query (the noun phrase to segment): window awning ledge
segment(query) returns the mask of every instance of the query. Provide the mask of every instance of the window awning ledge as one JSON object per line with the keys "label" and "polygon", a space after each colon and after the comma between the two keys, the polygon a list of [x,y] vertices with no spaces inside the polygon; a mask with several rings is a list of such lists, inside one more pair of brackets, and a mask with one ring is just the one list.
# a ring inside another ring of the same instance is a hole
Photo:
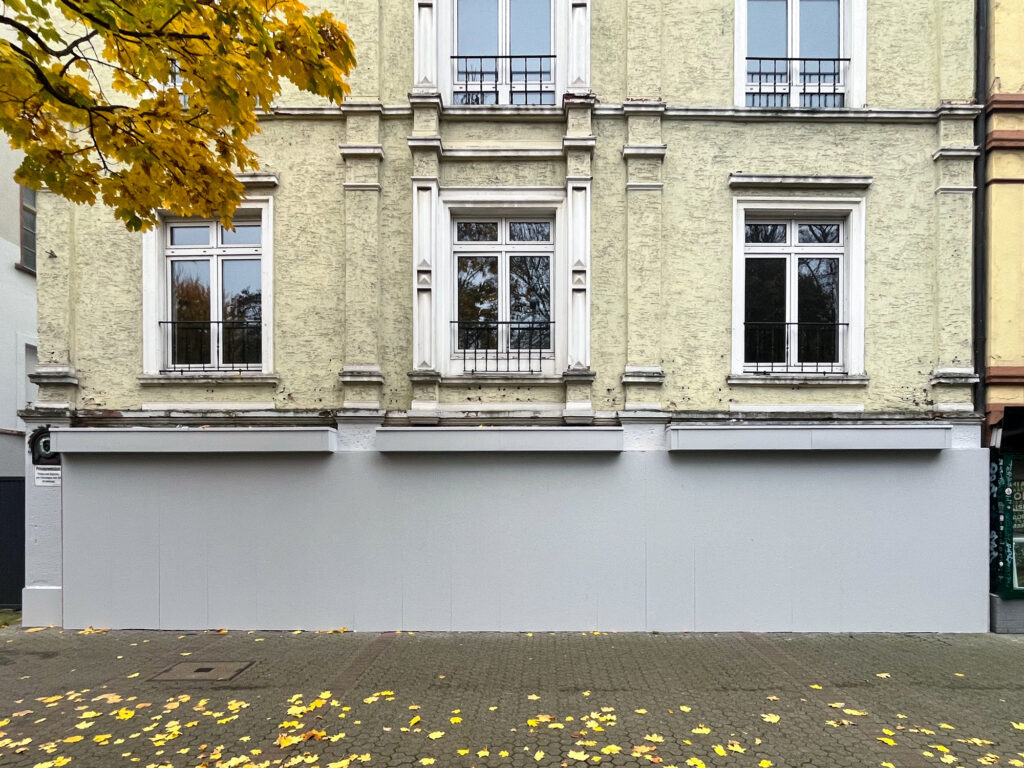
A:
{"label": "window awning ledge", "polygon": [[57,428],[50,430],[53,449],[59,453],[330,453],[337,449],[337,431],[329,427],[308,427],[166,428],[139,427],[135,428]]}
{"label": "window awning ledge", "polygon": [[873,182],[873,176],[835,175],[783,175],[740,173],[731,173],[729,179],[729,187],[734,188],[767,189],[807,189],[830,190],[866,190]]}
{"label": "window awning ledge", "polygon": [[669,451],[714,451],[771,450],[776,451],[799,450],[941,450],[952,446],[952,427],[948,425],[851,425],[847,426],[777,425],[706,426],[675,425],[668,427]]}
{"label": "window awning ledge", "polygon": [[376,449],[382,452],[621,452],[623,448],[623,431],[621,427],[383,427],[376,430]]}

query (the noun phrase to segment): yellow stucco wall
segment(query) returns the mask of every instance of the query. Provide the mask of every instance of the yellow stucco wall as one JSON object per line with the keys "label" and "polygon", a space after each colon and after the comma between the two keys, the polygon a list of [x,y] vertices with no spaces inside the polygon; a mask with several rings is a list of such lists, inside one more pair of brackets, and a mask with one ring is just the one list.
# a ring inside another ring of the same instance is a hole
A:
{"label": "yellow stucco wall", "polygon": [[[969,160],[941,173],[932,155],[962,128],[969,138],[970,121],[864,122],[697,120],[657,116],[642,127],[667,146],[665,158],[645,171],[664,180],[660,211],[649,218],[660,239],[660,302],[631,312],[647,313],[655,334],[648,342],[667,378],[655,397],[666,410],[728,410],[730,403],[859,403],[870,411],[928,412],[936,401],[969,401],[969,389],[938,390],[928,383],[936,365],[970,367],[970,263],[971,207],[959,207],[941,223],[956,247],[939,247],[940,211],[936,189],[947,172],[971,184]],[[277,409],[339,409],[345,397],[337,375],[344,365],[378,363],[385,377],[380,402],[387,410],[407,410],[412,400],[412,224],[411,178],[416,172],[407,140],[414,128],[408,109],[392,116],[268,119],[255,143],[265,169],[279,176],[274,196],[274,370],[277,386],[142,386],[142,237],[124,232],[104,209],[72,208],[48,195],[41,202],[40,253],[55,252],[40,263],[40,357],[45,362],[74,365],[80,382],[72,405],[85,409],[137,409],[150,402],[273,402]],[[870,175],[874,180],[866,194],[867,210],[866,386],[801,388],[729,385],[732,312],[732,198],[727,177],[735,171],[771,174]],[[670,106],[732,106],[734,1],[600,0],[592,3],[592,84],[600,105],[615,105],[627,98],[663,99]],[[868,0],[868,101],[873,108],[936,109],[942,101],[967,101],[971,96],[973,56],[971,0]],[[597,377],[590,393],[596,410],[614,410],[626,405],[621,377],[627,358],[627,170],[622,145],[636,141],[622,113],[595,115],[592,175],[591,359]],[[359,67],[352,79],[353,99],[407,107],[412,78],[412,3],[407,0],[348,0],[331,8],[348,23],[358,45]],[[566,159],[441,160],[441,185],[565,187]],[[441,120],[440,130],[445,146],[559,147],[566,132],[565,120],[527,121],[507,117],[493,120]],[[559,386],[442,386],[441,402],[560,402],[566,397]],[[379,143],[384,151],[380,166],[341,159],[338,144]],[[379,197],[350,197],[345,180],[381,183]],[[315,106],[318,100],[289,91],[282,104]],[[961,321],[944,338],[940,310]],[[44,398],[66,398],[68,389],[44,388]],[[1016,221],[1021,221],[1022,198],[1016,196]],[[361,279],[376,259],[374,279]],[[953,289],[939,277],[954,275]]]}

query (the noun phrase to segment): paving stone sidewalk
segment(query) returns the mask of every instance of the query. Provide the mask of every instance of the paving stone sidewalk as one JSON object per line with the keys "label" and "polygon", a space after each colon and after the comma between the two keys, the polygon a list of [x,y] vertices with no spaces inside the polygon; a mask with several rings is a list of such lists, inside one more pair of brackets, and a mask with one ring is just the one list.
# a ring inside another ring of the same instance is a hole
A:
{"label": "paving stone sidewalk", "polygon": [[[806,766],[816,768],[1010,765],[1024,768],[1024,639],[1010,636],[516,633],[512,634],[203,632],[199,633],[120,631],[95,634],[0,628],[0,765],[85,768],[115,766],[316,766],[320,768],[426,766],[453,768],[576,766]],[[167,675],[231,674],[227,661],[247,666],[230,680],[167,680]]]}

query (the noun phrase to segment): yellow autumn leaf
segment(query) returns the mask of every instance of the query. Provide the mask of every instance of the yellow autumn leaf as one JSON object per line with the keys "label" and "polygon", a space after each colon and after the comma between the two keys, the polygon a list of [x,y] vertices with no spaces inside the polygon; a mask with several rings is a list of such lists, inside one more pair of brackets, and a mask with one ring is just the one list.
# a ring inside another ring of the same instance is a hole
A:
{"label": "yellow autumn leaf", "polygon": [[845,706],[845,702],[832,702],[834,703],[829,703],[828,706],[832,708],[841,708]]}
{"label": "yellow autumn leaf", "polygon": [[691,766],[694,768],[706,768],[705,762],[696,757],[691,757],[686,760],[686,765]]}
{"label": "yellow autumn leaf", "polygon": [[567,752],[567,757],[572,760],[580,761],[584,761],[588,760],[590,756],[585,751],[579,750],[571,750]]}
{"label": "yellow autumn leaf", "polygon": [[761,714],[761,719],[768,723],[774,724],[779,722],[781,718],[778,714],[770,713],[765,714]]}
{"label": "yellow autumn leaf", "polygon": [[891,677],[891,674],[886,672],[882,672],[884,673],[876,673],[876,677],[882,678],[883,679],[887,679]]}
{"label": "yellow autumn leaf", "polygon": [[463,756],[468,755],[470,751],[469,749],[458,749],[457,752],[458,755]]}
{"label": "yellow autumn leaf", "polygon": [[866,711],[864,711],[853,709],[847,708],[842,710],[846,715],[856,716],[864,716],[868,714]]}
{"label": "yellow autumn leaf", "polygon": [[48,627],[33,627],[25,630],[25,633],[33,633],[37,632],[42,631]]}
{"label": "yellow autumn leaf", "polygon": [[509,757],[510,753],[506,750],[502,750],[498,753],[500,757],[505,758]]}
{"label": "yellow autumn leaf", "polygon": [[691,707],[689,706],[683,705],[679,705],[678,708],[681,712],[685,713],[689,713],[691,711]]}
{"label": "yellow autumn leaf", "polygon": [[600,749],[602,754],[609,755],[615,755],[621,753],[622,749],[621,746],[614,744],[610,744]]}
{"label": "yellow autumn leaf", "polygon": [[278,747],[283,749],[298,743],[302,743],[302,738],[300,736],[296,736],[285,734],[280,734],[275,742]]}
{"label": "yellow autumn leaf", "polygon": [[713,746],[714,752],[718,755],[723,757],[727,756],[727,751],[721,744],[717,744]]}
{"label": "yellow autumn leaf", "polygon": [[432,765],[436,762],[435,758],[429,757],[424,757],[418,761],[420,765],[428,766]]}
{"label": "yellow autumn leaf", "polygon": [[822,690],[822,686],[818,684],[812,684],[809,686],[811,689],[818,690]]}
{"label": "yellow autumn leaf", "polygon": [[640,708],[642,709],[635,709],[634,711],[635,713],[644,715],[648,713],[649,712],[645,709]]}
{"label": "yellow autumn leaf", "polygon": [[759,768],[771,768],[773,764],[770,760],[762,759],[759,763]]}
{"label": "yellow autumn leaf", "polygon": [[737,753],[741,754],[746,752],[746,749],[739,744],[738,742],[734,741],[730,741],[727,746],[728,750]]}
{"label": "yellow autumn leaf", "polygon": [[712,731],[709,727],[702,723],[695,728],[691,731],[693,734],[704,735],[708,734]]}
{"label": "yellow autumn leaf", "polygon": [[1020,730],[1024,730],[1024,722],[1015,722],[1011,721],[1011,724],[1014,729]]}
{"label": "yellow autumn leaf", "polygon": [[896,746],[897,743],[891,738],[887,737],[877,737],[877,740],[889,746]]}
{"label": "yellow autumn leaf", "polygon": [[489,749],[485,747],[477,752],[477,756],[481,758],[488,757],[490,754]]}
{"label": "yellow autumn leaf", "polygon": [[462,722],[462,718],[458,716],[453,716],[449,718],[451,724],[458,724]]}
{"label": "yellow autumn leaf", "polygon": [[441,738],[444,736],[444,732],[440,731],[434,731],[428,734],[428,738],[432,740],[436,740]]}
{"label": "yellow autumn leaf", "polygon": [[545,754],[543,750],[537,750],[533,756],[535,761],[539,762],[544,758]]}
{"label": "yellow autumn leaf", "polygon": [[54,759],[53,764],[56,768],[60,768],[70,763],[72,759],[71,757],[59,756]]}
{"label": "yellow autumn leaf", "polygon": [[881,768],[895,768],[894,764],[890,762],[883,762],[880,764]]}
{"label": "yellow autumn leaf", "polygon": [[943,722],[944,723],[939,723],[939,728],[942,729],[951,730],[955,730],[954,726],[951,725]]}
{"label": "yellow autumn leaf", "polygon": [[645,740],[655,743],[662,743],[665,741],[664,737],[658,734],[648,734],[644,736]]}
{"label": "yellow autumn leaf", "polygon": [[409,721],[409,725],[410,727],[414,726],[421,721],[421,717],[417,715],[416,715]]}

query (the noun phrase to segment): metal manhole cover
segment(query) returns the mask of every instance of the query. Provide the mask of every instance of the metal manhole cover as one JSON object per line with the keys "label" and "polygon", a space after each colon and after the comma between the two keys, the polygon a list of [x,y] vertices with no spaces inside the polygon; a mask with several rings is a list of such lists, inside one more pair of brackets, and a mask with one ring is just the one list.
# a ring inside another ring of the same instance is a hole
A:
{"label": "metal manhole cover", "polygon": [[203,662],[191,661],[176,664],[151,678],[155,681],[200,681],[204,680],[217,681],[231,680],[255,662]]}

